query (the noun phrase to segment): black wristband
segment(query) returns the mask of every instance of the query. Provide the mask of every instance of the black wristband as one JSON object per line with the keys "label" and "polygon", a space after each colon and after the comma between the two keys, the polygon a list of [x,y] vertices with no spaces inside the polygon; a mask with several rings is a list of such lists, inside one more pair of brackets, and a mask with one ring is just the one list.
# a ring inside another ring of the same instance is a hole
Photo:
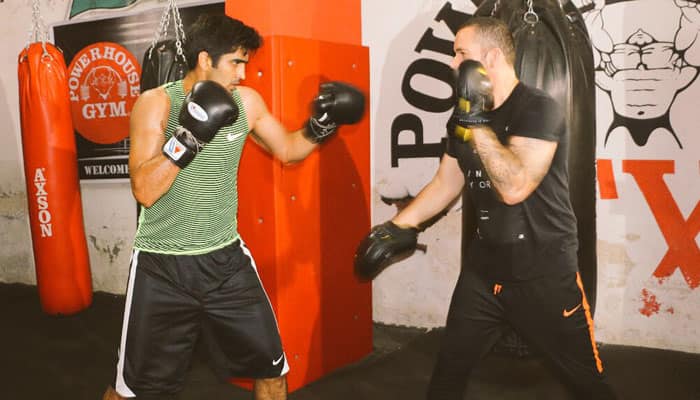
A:
{"label": "black wristband", "polygon": [[163,154],[179,168],[184,169],[195,157],[196,153],[188,148],[179,141],[177,139],[175,136],[172,136],[165,144],[162,149]]}

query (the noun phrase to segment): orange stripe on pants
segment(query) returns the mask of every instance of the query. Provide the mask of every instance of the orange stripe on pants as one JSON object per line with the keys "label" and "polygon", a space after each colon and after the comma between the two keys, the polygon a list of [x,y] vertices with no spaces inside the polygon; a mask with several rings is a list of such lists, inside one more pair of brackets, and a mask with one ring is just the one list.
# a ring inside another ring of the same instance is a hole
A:
{"label": "orange stripe on pants", "polygon": [[577,284],[581,292],[582,298],[582,302],[587,322],[589,333],[591,340],[594,357],[596,361],[596,366],[599,373],[603,372],[602,362],[599,356],[594,334],[594,323],[593,319],[591,315],[590,307],[586,297],[581,279],[579,272],[576,272],[576,278]]}

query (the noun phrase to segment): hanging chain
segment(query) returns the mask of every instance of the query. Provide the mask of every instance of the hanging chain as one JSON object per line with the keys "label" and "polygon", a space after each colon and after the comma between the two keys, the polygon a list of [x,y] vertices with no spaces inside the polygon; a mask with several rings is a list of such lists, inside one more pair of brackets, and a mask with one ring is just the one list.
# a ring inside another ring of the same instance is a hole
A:
{"label": "hanging chain", "polygon": [[153,44],[159,40],[167,33],[170,17],[170,2],[165,8],[160,20],[159,26],[155,36],[153,40]]}
{"label": "hanging chain", "polygon": [[46,47],[46,43],[49,37],[47,28],[42,19],[40,12],[39,0],[33,0],[32,5],[32,28],[29,34],[28,45],[34,42],[41,41],[43,49],[43,55],[49,55]]}
{"label": "hanging chain", "polygon": [[175,4],[175,0],[171,0],[172,5],[171,10],[173,17],[174,24],[176,25],[175,31],[176,39],[176,47],[178,56],[183,56],[182,42],[184,42],[185,38],[184,28],[179,11]]}
{"label": "hanging chain", "polygon": [[184,58],[182,46],[182,43],[185,39],[184,29],[179,10],[174,0],[170,0],[161,17],[158,30],[152,42],[149,52],[149,58],[158,41],[166,38],[171,17],[172,16],[175,34],[175,42],[177,55]]}
{"label": "hanging chain", "polygon": [[534,11],[533,2],[533,0],[526,0],[528,9],[524,14],[523,16],[523,20],[527,23],[533,25],[539,22],[539,18],[538,14]]}
{"label": "hanging chain", "polygon": [[500,1],[502,0],[496,0],[494,4],[493,8],[490,15],[491,17],[495,17],[497,12],[500,7]]}

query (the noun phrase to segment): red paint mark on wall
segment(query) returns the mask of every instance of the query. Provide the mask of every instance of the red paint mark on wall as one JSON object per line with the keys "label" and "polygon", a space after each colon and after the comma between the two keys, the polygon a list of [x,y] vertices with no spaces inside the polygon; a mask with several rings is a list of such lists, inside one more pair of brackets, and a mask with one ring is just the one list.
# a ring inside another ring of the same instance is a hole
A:
{"label": "red paint mark on wall", "polygon": [[657,300],[655,295],[646,289],[642,289],[642,300],[644,304],[643,308],[639,309],[640,313],[648,317],[659,312],[661,305]]}
{"label": "red paint mark on wall", "polygon": [[675,170],[674,160],[623,160],[623,171],[632,175],[637,183],[655,219],[668,246],[668,250],[652,275],[658,278],[668,277],[674,273],[676,269],[680,269],[688,285],[693,289],[700,287],[700,249],[695,239],[700,232],[700,200],[696,205],[686,220],[682,214],[672,194],[663,178],[664,174],[673,174]]}
{"label": "red paint mark on wall", "polygon": [[666,312],[670,314],[674,314],[675,312],[674,308],[672,307],[668,307],[666,310]]}
{"label": "red paint mark on wall", "polygon": [[598,159],[596,163],[597,165],[597,173],[600,197],[602,199],[617,199],[618,197],[611,159]]}

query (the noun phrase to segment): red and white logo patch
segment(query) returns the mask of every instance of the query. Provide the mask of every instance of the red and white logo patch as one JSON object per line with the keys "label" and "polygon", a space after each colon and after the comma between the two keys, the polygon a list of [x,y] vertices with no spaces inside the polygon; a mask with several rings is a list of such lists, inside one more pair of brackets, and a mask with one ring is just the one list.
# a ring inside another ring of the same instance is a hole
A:
{"label": "red and white logo patch", "polygon": [[176,161],[180,159],[185,152],[186,148],[174,137],[171,137],[168,141],[164,147],[164,152],[171,158]]}
{"label": "red and white logo patch", "polygon": [[93,142],[103,144],[115,143],[127,137],[129,133],[129,115],[134,104],[140,93],[140,82],[141,68],[135,57],[124,47],[112,42],[98,42],[84,48],[75,55],[68,68],[68,79],[72,116],[75,129],[84,137]]}

